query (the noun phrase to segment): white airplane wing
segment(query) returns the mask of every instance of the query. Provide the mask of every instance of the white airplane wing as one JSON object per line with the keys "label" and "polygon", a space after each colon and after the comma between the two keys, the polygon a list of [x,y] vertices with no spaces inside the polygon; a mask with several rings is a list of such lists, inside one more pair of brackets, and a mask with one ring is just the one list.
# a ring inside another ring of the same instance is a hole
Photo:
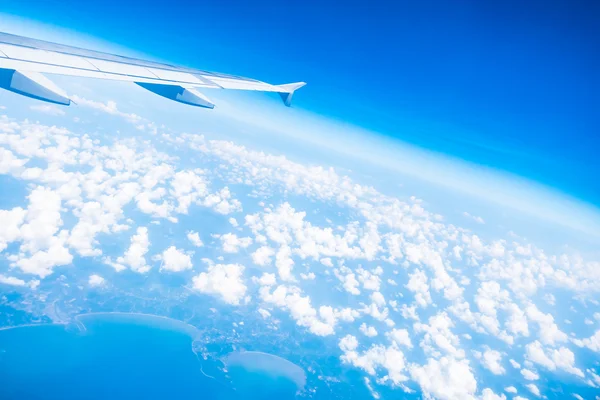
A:
{"label": "white airplane wing", "polygon": [[53,74],[135,82],[140,86],[163,97],[186,104],[207,108],[214,108],[214,104],[197,89],[223,89],[246,90],[278,93],[286,106],[290,106],[294,91],[306,84],[303,82],[275,85],[247,78],[193,69],[131,58],[53,43],[0,32],[0,87],[22,95],[57,104],[67,105],[71,103],[68,95],[47,78],[45,74]]}

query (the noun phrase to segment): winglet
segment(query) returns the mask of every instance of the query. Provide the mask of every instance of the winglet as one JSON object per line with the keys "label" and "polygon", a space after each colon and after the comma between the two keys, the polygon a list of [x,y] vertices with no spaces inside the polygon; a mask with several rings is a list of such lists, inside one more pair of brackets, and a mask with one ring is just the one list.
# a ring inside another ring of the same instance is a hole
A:
{"label": "winglet", "polygon": [[284,103],[288,107],[290,108],[293,95],[296,90],[306,85],[306,82],[299,82],[280,85],[277,85],[277,87],[282,90],[278,92]]}

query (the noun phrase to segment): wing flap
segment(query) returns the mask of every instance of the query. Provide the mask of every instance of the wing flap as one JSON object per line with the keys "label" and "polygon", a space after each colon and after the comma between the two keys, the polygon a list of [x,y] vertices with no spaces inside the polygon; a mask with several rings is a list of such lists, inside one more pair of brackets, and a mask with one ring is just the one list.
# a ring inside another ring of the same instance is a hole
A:
{"label": "wing flap", "polygon": [[67,66],[75,68],[92,70],[96,69],[93,65],[81,57],[41,50],[3,44],[0,43],[0,51],[5,54],[7,58],[26,61],[43,63],[43,64]]}
{"label": "wing flap", "polygon": [[157,78],[161,80],[177,82],[184,83],[205,85],[206,83],[195,76],[189,73],[175,71],[156,69],[158,68],[148,68]]}

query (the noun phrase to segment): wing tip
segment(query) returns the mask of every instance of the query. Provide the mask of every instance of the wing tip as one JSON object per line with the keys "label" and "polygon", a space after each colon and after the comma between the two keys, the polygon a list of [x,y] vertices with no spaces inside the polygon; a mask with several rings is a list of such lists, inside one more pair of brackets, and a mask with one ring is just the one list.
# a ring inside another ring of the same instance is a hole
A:
{"label": "wing tip", "polygon": [[294,83],[284,84],[276,86],[282,90],[278,92],[285,106],[290,107],[291,105],[293,95],[296,90],[306,85],[306,82],[298,82]]}

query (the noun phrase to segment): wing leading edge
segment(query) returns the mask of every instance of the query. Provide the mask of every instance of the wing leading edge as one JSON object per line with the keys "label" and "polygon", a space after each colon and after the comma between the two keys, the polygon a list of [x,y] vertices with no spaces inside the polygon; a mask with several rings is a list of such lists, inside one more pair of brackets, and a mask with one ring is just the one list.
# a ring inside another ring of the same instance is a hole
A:
{"label": "wing leading edge", "polygon": [[43,74],[53,74],[133,82],[146,89],[163,97],[186,104],[206,108],[214,108],[214,104],[198,90],[202,88],[273,92],[278,93],[286,106],[290,106],[294,92],[306,84],[302,82],[279,85],[274,85],[253,79],[136,59],[43,41],[0,32],[0,87],[22,95],[57,104],[68,105],[72,103],[66,94]]}

